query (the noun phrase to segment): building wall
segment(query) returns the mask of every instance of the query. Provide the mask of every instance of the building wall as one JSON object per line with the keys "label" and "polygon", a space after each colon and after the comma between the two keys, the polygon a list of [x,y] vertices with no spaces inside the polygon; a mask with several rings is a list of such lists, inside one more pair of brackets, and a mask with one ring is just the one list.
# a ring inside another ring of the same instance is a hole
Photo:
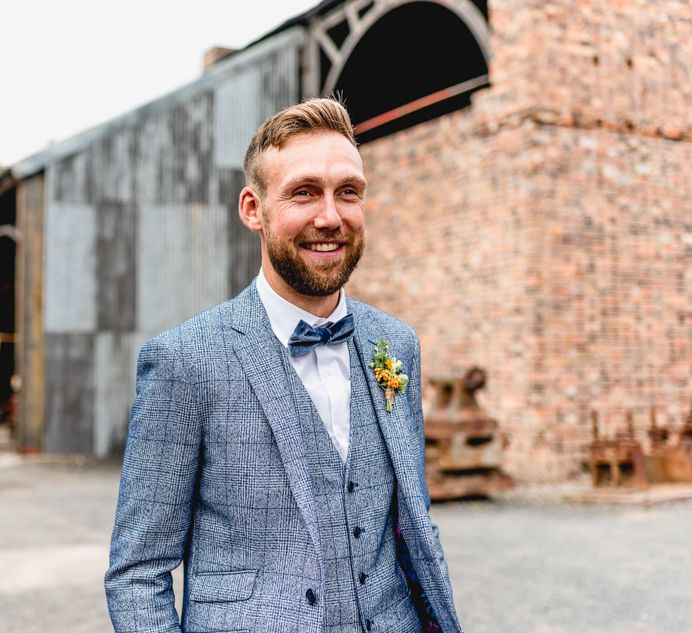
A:
{"label": "building wall", "polygon": [[134,390],[136,355],[145,339],[237,294],[257,272],[260,264],[258,238],[240,227],[237,217],[238,194],[243,185],[242,166],[243,154],[256,128],[267,116],[299,99],[298,50],[304,36],[297,31],[285,33],[215,67],[194,84],[112,122],[78,145],[75,151],[59,155],[46,169],[48,185],[45,213],[44,308],[46,409],[43,448],[47,452],[76,452],[103,456],[123,448]]}
{"label": "building wall", "polygon": [[422,337],[424,376],[457,376],[474,363],[489,370],[489,385],[481,401],[511,435],[506,467],[515,475],[525,480],[559,480],[581,471],[587,458],[591,410],[599,411],[606,432],[622,427],[626,410],[632,410],[639,437],[644,440],[650,406],[655,405],[661,422],[680,423],[689,407],[692,285],[690,273],[692,190],[687,174],[692,166],[689,85],[692,33],[683,2],[637,3],[526,2],[499,0],[491,4],[492,49],[491,88],[475,95],[472,107],[361,147],[369,176],[368,211],[369,247],[348,291],[409,321]]}

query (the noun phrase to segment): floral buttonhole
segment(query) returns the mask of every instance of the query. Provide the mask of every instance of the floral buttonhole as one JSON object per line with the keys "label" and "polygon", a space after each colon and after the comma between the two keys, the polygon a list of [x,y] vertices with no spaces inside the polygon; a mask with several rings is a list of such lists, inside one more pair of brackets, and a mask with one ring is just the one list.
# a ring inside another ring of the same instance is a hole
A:
{"label": "floral buttonhole", "polygon": [[409,382],[409,378],[406,374],[402,372],[402,361],[398,360],[394,357],[389,355],[389,343],[384,339],[380,339],[374,349],[373,360],[370,365],[374,372],[378,384],[385,394],[386,407],[386,411],[391,413],[393,405],[394,398],[397,393],[403,393],[406,389]]}

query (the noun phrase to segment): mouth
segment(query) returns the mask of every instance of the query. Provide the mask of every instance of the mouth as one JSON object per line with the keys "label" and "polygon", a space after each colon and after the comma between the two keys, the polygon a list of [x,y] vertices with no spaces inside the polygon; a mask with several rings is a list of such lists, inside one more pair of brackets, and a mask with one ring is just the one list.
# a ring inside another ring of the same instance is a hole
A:
{"label": "mouth", "polygon": [[303,247],[308,249],[312,251],[321,252],[331,252],[335,251],[340,248],[341,244],[336,242],[313,242],[302,245]]}
{"label": "mouth", "polygon": [[341,256],[345,249],[346,243],[341,241],[312,241],[310,242],[304,242],[300,244],[301,248],[310,252],[311,256],[319,258],[320,260],[327,259],[331,259],[335,257]]}

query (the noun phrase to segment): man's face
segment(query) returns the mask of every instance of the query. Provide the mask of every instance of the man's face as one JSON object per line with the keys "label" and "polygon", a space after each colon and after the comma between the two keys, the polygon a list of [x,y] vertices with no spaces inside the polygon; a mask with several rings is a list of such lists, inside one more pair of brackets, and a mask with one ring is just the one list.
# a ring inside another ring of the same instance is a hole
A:
{"label": "man's face", "polygon": [[365,178],[359,153],[345,137],[335,132],[320,131],[301,133],[289,139],[281,149],[271,148],[264,154],[261,167],[266,190],[260,204],[262,231],[263,266],[269,265],[288,286],[301,295],[314,296],[327,296],[333,294],[345,284],[361,257],[365,242],[364,209]]}

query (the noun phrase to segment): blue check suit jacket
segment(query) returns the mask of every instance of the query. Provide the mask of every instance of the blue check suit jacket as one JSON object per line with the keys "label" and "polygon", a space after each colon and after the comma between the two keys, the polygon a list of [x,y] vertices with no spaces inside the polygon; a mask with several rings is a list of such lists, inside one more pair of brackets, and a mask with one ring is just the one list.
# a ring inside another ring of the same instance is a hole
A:
{"label": "blue check suit jacket", "polygon": [[[247,631],[318,633],[321,629],[323,603],[306,603],[305,588],[314,586],[316,596],[323,595],[324,564],[310,479],[307,471],[299,419],[280,354],[285,353],[273,333],[253,282],[242,294],[146,342],[138,359],[136,396],[127,441],[108,570],[104,581],[113,628],[118,632],[182,632],[187,633]],[[448,572],[436,529],[428,517],[429,499],[424,473],[424,439],[420,387],[420,357],[417,337],[405,323],[362,303],[346,299],[356,324],[354,343],[362,363],[370,362],[374,345],[380,338],[388,339],[391,353],[401,360],[410,377],[409,389],[395,400],[393,413],[386,413],[383,393],[368,369],[367,374],[380,426],[397,479],[398,521],[417,574],[444,633],[461,633],[454,606]],[[175,610],[171,572],[183,561],[185,571],[182,621]]]}

